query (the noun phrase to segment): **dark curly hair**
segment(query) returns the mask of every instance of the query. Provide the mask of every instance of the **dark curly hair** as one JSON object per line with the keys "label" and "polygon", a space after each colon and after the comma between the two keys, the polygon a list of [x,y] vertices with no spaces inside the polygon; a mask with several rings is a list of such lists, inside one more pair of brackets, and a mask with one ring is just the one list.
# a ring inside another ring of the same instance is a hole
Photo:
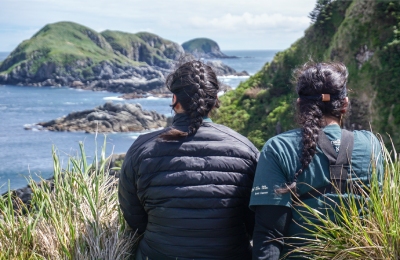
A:
{"label": "dark curly hair", "polygon": [[[341,63],[318,63],[310,62],[305,64],[301,67],[295,70],[294,74],[296,81],[296,91],[299,96],[297,104],[297,118],[298,122],[302,128],[302,152],[300,160],[302,167],[295,173],[293,181],[284,187],[276,190],[277,193],[285,193],[291,190],[295,191],[296,184],[298,175],[302,173],[310,164],[316,152],[319,132],[326,124],[324,119],[331,116],[340,122],[345,110],[347,91],[346,83],[347,85],[348,72],[346,66]],[[330,101],[323,101],[322,94],[330,94]]]}
{"label": "dark curly hair", "polygon": [[181,65],[167,77],[166,84],[168,88],[176,97],[176,102],[172,106],[174,109],[178,102],[182,107],[185,113],[189,115],[191,119],[187,133],[174,128],[167,132],[159,136],[165,141],[176,140],[182,137],[195,134],[203,122],[203,117],[207,116],[213,108],[219,108],[218,92],[220,87],[215,73],[211,67],[199,61],[193,60]]}

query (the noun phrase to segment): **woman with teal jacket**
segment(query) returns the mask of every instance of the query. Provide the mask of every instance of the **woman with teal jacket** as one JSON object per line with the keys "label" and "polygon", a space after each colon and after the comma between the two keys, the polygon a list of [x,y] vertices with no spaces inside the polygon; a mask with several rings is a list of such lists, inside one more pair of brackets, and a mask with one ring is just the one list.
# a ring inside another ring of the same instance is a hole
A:
{"label": "woman with teal jacket", "polygon": [[[356,196],[360,189],[360,183],[368,184],[373,167],[379,175],[382,171],[381,148],[379,141],[371,132],[362,130],[352,132],[341,129],[342,119],[349,106],[346,87],[348,74],[347,68],[342,63],[307,63],[295,72],[297,83],[296,89],[298,96],[297,102],[298,120],[301,127],[278,135],[268,140],[262,149],[257,168],[251,196],[250,205],[251,209],[255,211],[256,220],[253,238],[253,259],[278,259],[292,250],[295,240],[285,237],[307,237],[307,231],[301,227],[304,222],[293,203],[293,199],[298,199],[313,208],[318,209],[326,208],[327,200],[332,203],[339,202],[340,196]],[[334,212],[328,211],[328,217],[333,218]]]}

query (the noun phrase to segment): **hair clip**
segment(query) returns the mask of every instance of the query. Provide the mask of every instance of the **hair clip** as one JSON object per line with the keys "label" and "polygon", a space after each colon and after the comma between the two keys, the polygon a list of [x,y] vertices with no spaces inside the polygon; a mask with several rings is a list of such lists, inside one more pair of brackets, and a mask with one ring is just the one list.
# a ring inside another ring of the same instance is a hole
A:
{"label": "hair clip", "polygon": [[321,98],[323,102],[325,102],[330,101],[330,94],[321,94]]}

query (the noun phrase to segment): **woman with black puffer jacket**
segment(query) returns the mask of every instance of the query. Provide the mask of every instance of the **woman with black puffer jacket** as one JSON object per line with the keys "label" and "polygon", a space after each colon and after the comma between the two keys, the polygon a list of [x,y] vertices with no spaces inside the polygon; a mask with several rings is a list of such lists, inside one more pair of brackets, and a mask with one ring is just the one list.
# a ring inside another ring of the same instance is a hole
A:
{"label": "woman with black puffer jacket", "polygon": [[210,67],[198,61],[190,61],[182,65],[167,78],[167,86],[173,94],[173,107],[175,114],[172,126],[162,130],[142,135],[136,140],[128,151],[121,170],[119,185],[119,199],[121,208],[128,225],[142,237],[136,252],[136,259],[144,260],[175,259],[181,260],[190,259],[225,259],[236,260],[251,259],[251,248],[250,244],[254,223],[254,215],[248,208],[249,200],[259,153],[252,143],[246,138],[227,127],[213,123],[208,116],[211,110],[219,106],[218,96],[219,86],[216,75]]}

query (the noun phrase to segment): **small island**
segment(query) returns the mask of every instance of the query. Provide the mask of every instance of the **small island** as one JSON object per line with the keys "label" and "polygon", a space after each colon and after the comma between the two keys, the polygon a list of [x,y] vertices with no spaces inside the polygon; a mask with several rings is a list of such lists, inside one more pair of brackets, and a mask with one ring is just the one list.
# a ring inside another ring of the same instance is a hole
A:
{"label": "small island", "polygon": [[165,127],[167,124],[167,117],[154,111],[149,111],[143,110],[140,104],[115,104],[111,102],[108,102],[103,105],[93,109],[70,113],[66,116],[47,122],[42,122],[38,123],[39,129],[46,129],[50,131],[83,131],[87,133],[93,133],[97,132],[101,133],[120,132],[138,132]]}
{"label": "small island", "polygon": [[223,53],[220,49],[219,45],[214,41],[210,39],[206,38],[197,38],[190,40],[182,44],[182,46],[185,52],[190,54],[199,59],[201,58],[208,59],[215,59],[234,58],[238,58],[235,56],[229,56]]}

